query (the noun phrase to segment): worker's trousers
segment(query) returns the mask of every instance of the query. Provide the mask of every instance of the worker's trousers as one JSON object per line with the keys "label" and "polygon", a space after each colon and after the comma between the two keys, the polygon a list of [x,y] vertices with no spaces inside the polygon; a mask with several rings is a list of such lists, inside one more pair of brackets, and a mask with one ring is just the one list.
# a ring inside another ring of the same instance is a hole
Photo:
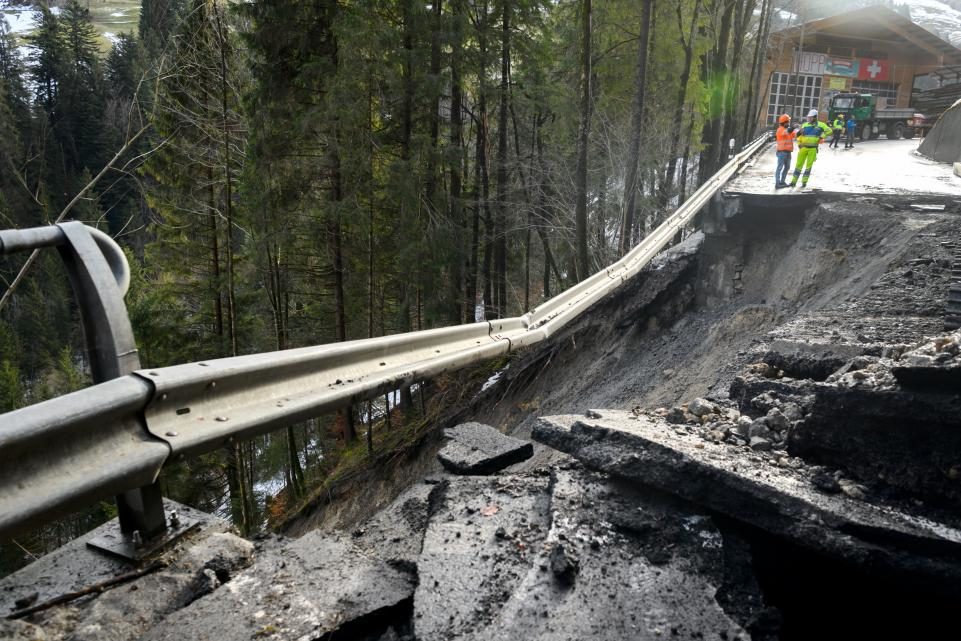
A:
{"label": "worker's trousers", "polygon": [[802,185],[806,185],[809,179],[812,167],[817,157],[817,147],[801,147],[798,152],[797,162],[793,174],[792,186],[796,184],[803,171]]}
{"label": "worker's trousers", "polygon": [[775,179],[775,186],[779,185],[786,184],[786,179],[790,168],[792,152],[790,151],[776,151],[777,163]]}

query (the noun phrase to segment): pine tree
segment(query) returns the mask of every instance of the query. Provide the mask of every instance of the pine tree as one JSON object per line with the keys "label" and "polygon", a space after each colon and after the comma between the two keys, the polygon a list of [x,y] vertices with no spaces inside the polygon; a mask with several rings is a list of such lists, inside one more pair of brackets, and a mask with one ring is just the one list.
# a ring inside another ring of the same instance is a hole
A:
{"label": "pine tree", "polygon": [[138,31],[140,40],[145,50],[147,59],[153,62],[158,62],[167,48],[169,39],[176,30],[181,19],[184,8],[184,0],[142,0]]}

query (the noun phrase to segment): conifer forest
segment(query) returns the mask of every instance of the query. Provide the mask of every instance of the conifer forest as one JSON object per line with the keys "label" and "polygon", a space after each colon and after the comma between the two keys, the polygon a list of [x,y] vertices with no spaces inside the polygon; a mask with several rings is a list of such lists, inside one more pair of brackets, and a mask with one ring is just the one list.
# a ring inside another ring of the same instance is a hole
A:
{"label": "conifer forest", "polygon": [[[77,219],[106,232],[124,247],[134,276],[126,301],[144,367],[156,367],[517,316],[621,257],[727,160],[733,138],[736,150],[757,135],[762,66],[772,32],[790,23],[766,0],[142,0],[137,28],[105,41],[95,28],[87,0],[37,2],[35,25],[22,35],[0,22],[0,226],[24,228]],[[242,532],[256,531],[276,521],[371,455],[417,432],[439,396],[456,394],[453,383],[438,380],[179,464],[162,478],[167,496],[231,518]],[[90,385],[77,307],[58,253],[45,251],[25,270],[23,254],[0,259],[0,413]],[[70,539],[112,515],[109,502],[2,547],[3,571]]]}

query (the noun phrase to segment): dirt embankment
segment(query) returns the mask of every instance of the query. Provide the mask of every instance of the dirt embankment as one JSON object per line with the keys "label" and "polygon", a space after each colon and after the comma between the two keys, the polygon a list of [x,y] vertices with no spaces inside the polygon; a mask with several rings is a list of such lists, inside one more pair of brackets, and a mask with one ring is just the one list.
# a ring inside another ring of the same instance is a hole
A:
{"label": "dirt embankment", "polygon": [[[886,325],[896,341],[920,340],[926,333],[937,332],[949,277],[950,246],[939,243],[957,241],[956,215],[884,210],[872,202],[829,203],[802,214],[749,210],[729,222],[726,234],[706,237],[696,254],[681,253],[668,264],[644,274],[617,296],[598,306],[550,345],[518,357],[505,374],[501,399],[475,418],[526,435],[537,415],[582,412],[591,407],[621,408],[670,406],[698,397],[725,396],[735,375],[766,352],[772,336],[790,334],[798,322],[813,318],[822,326],[864,316],[861,330],[874,331],[883,343]],[[651,299],[650,289],[663,269],[675,276],[647,303],[631,306],[627,301]]]}

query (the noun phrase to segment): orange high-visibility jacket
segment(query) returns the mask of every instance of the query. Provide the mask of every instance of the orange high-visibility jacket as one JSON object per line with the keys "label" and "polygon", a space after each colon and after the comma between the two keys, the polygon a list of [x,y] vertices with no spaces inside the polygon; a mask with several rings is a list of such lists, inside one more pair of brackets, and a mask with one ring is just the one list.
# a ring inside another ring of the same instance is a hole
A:
{"label": "orange high-visibility jacket", "polygon": [[777,147],[777,151],[793,151],[794,147],[794,140],[797,134],[796,130],[790,133],[784,125],[779,125],[776,133]]}

